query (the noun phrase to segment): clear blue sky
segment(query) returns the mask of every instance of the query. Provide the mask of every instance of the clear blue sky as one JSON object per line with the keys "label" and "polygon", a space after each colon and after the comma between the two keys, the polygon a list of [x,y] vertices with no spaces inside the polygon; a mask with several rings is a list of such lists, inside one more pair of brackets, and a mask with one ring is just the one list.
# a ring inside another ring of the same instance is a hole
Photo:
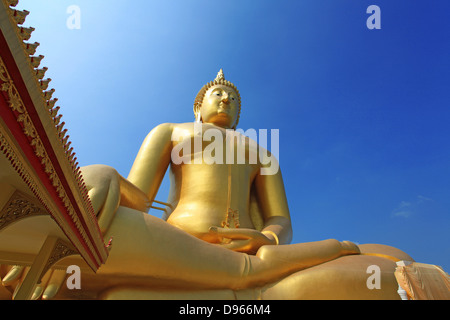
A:
{"label": "clear blue sky", "polygon": [[[122,175],[127,176],[142,141],[149,131],[159,123],[193,121],[192,104],[197,91],[223,67],[227,79],[238,85],[242,98],[241,129],[280,129],[280,160],[294,227],[294,243],[333,238],[358,242],[389,244],[404,250],[419,262],[441,265],[448,272],[450,268],[449,228],[450,224],[450,34],[450,1],[357,0],[249,1],[173,0],[169,1],[67,0],[20,0],[19,8],[31,11],[25,25],[37,28],[30,41],[42,43],[37,53],[45,55],[43,65],[47,66],[69,133],[81,166],[100,163],[114,166]],[[366,8],[373,3],[381,8],[381,30],[368,30]],[[66,25],[68,5],[77,5],[81,10],[81,30],[69,30]],[[158,198],[164,202],[167,193],[166,181]]]}

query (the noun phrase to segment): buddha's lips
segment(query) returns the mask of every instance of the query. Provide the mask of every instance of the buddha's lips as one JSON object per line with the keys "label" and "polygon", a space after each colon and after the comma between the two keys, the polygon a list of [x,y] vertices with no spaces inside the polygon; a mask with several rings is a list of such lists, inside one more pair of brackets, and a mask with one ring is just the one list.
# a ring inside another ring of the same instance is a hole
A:
{"label": "buddha's lips", "polygon": [[228,115],[229,113],[229,111],[225,109],[219,109],[217,112],[218,115]]}

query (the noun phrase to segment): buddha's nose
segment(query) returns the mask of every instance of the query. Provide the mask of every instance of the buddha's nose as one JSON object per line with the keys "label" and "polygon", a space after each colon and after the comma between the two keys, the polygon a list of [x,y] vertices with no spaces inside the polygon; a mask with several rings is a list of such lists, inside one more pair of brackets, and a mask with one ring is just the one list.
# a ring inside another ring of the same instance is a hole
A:
{"label": "buddha's nose", "polygon": [[229,102],[229,96],[225,91],[222,96],[222,102],[227,103]]}

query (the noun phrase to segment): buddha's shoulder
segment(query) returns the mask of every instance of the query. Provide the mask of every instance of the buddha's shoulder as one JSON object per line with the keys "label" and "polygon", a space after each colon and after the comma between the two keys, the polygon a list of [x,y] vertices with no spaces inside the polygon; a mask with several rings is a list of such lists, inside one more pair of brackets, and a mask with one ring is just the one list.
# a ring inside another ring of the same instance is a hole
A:
{"label": "buddha's shoulder", "polygon": [[189,122],[185,123],[164,123],[160,124],[153,129],[152,131],[158,131],[173,132],[174,130],[183,129],[192,129],[194,125],[193,122]]}

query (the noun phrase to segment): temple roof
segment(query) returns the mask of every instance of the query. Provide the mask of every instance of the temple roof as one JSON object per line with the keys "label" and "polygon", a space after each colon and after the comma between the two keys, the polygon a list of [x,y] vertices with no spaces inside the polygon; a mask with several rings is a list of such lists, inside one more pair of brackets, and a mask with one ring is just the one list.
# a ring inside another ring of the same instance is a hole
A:
{"label": "temple roof", "polygon": [[[10,225],[2,227],[1,221],[8,217],[7,209],[13,198],[21,194],[22,198],[45,211],[59,229],[54,233],[63,233],[73,247],[93,270],[97,270],[107,259],[108,254],[80,169],[67,129],[60,113],[61,108],[57,105],[58,99],[54,97],[56,89],[50,88],[51,79],[44,77],[48,68],[42,66],[44,55],[36,54],[39,43],[29,41],[34,28],[23,26],[30,11],[14,9],[19,0],[0,0],[0,188],[5,191],[0,198],[0,244],[0,263],[15,262],[10,259],[2,259],[2,253],[11,252],[1,236],[6,233],[10,237],[20,237],[19,242],[28,234],[30,226],[23,228],[24,233],[17,232],[13,234],[6,232]],[[17,219],[15,228],[19,228],[21,219]],[[13,240],[8,238],[9,244]]]}

